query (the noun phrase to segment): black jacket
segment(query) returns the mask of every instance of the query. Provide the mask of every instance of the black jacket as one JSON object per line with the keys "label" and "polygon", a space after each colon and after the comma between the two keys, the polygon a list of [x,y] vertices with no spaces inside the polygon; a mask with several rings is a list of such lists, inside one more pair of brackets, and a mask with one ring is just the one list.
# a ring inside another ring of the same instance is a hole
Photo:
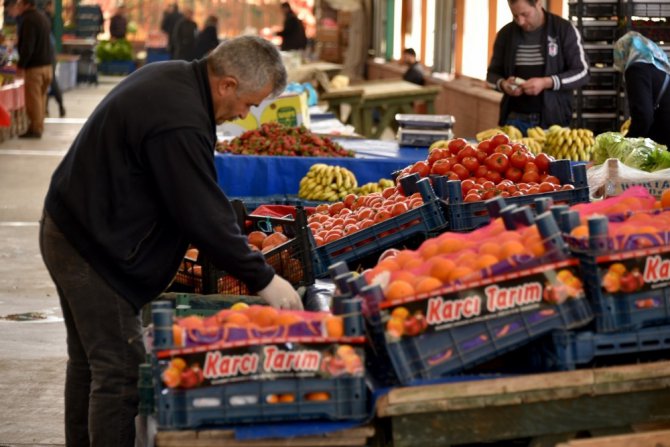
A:
{"label": "black jacket", "polygon": [[424,85],[425,83],[424,75],[421,67],[419,63],[416,62],[410,66],[406,71],[403,76],[403,80],[419,85]]}
{"label": "black jacket", "polygon": [[54,57],[50,39],[51,27],[48,17],[43,13],[33,8],[25,11],[21,16],[22,20],[21,25],[19,28],[18,43],[19,58],[18,67],[25,69],[51,65]]}
{"label": "black jacket", "polygon": [[217,34],[217,30],[215,26],[207,26],[200,32],[196,38],[196,50],[195,54],[196,58],[202,58],[208,54],[212,50],[218,46],[219,42]]}
{"label": "black jacket", "polygon": [[307,44],[307,40],[303,23],[300,20],[294,13],[291,12],[287,14],[284,23],[284,29],[276,34],[282,37],[281,51],[300,50],[306,48]]}
{"label": "black jacket", "polygon": [[175,24],[172,34],[173,58],[189,61],[196,59],[196,45],[195,43],[197,31],[197,26],[195,22],[184,17]]}
{"label": "black jacket", "polygon": [[625,72],[626,91],[630,109],[631,123],[627,137],[647,137],[670,148],[670,82],[660,101],[658,109],[653,109],[661,91],[666,74],[651,64],[645,63],[633,63]]}
{"label": "black jacket", "polygon": [[109,30],[110,36],[114,38],[121,39],[125,38],[127,31],[127,27],[128,23],[127,18],[121,15],[114,15],[110,20]]}
{"label": "black jacket", "polygon": [[[551,76],[554,83],[554,90],[545,90],[542,94],[543,105],[541,126],[546,128],[554,124],[565,126],[570,124],[572,117],[572,98],[573,90],[586,85],[589,79],[588,62],[579,33],[571,23],[544,10],[546,19],[542,39],[548,45],[541,47],[545,61],[545,76]],[[487,73],[487,81],[490,86],[499,90],[499,82],[514,75],[516,50],[521,39],[523,31],[519,26],[512,22],[503,27],[496,36],[492,58]],[[499,124],[504,124],[510,112],[510,99],[506,94],[501,103]]]}
{"label": "black jacket", "polygon": [[246,237],[240,233],[234,210],[218,184],[214,161],[215,123],[205,61],[172,61],[149,64],[126,78],[105,97],[89,118],[53,175],[45,204],[46,210],[69,241],[108,283],[138,309],[166,288],[175,274],[189,243],[193,243],[219,267],[243,280],[253,293],[263,288],[272,280],[273,272],[260,253],[250,251]]}

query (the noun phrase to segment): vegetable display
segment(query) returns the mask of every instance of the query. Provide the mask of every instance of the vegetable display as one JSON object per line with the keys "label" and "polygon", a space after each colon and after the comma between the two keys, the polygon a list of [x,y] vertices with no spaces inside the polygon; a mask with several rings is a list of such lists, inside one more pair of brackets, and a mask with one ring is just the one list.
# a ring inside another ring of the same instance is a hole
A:
{"label": "vegetable display", "polygon": [[613,132],[606,132],[596,137],[593,155],[593,161],[597,164],[603,163],[610,158],[616,158],[628,166],[649,172],[653,172],[663,169],[670,168],[670,153],[664,145],[659,144],[648,138],[626,138],[621,133]]}
{"label": "vegetable display", "polygon": [[250,130],[229,141],[222,141],[217,144],[216,150],[223,153],[247,155],[295,156],[316,157],[353,157],[355,152],[347,150],[327,137],[319,137],[303,126],[297,127],[288,127],[275,122],[261,124],[259,129]]}

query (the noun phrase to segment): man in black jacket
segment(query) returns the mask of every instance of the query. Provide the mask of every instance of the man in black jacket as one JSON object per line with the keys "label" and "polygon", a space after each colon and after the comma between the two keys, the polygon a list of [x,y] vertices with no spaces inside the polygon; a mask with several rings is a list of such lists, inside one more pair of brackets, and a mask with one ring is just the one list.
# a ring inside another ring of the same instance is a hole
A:
{"label": "man in black jacket", "polygon": [[168,50],[171,56],[174,57],[174,44],[172,34],[174,27],[178,21],[182,18],[182,14],[178,11],[178,5],[176,3],[168,5],[163,14],[163,17],[161,23],[161,30],[167,35],[168,43]]}
{"label": "man in black jacket", "polygon": [[573,90],[587,84],[589,77],[588,66],[586,56],[579,33],[571,23],[544,10],[538,0],[509,0],[509,5],[515,20],[502,28],[496,37],[492,58],[488,68],[487,79],[489,85],[504,93],[501,105],[499,121],[501,125],[512,124],[524,131],[529,127],[540,126],[546,128],[555,124],[563,126],[569,125],[572,117],[572,98]]}
{"label": "man in black jacket", "polygon": [[47,16],[36,9],[36,0],[20,0],[18,5],[23,11],[21,15],[22,19],[18,34],[18,48],[19,56],[18,67],[23,73],[25,84],[25,99],[26,109],[30,122],[27,132],[19,137],[23,138],[41,138],[43,132],[48,90],[53,78],[53,69],[52,62],[54,58],[50,37],[51,27]]}
{"label": "man in black jacket", "polygon": [[296,15],[288,2],[283,2],[281,5],[282,12],[285,17],[282,31],[278,32],[277,35],[282,37],[281,51],[301,50],[306,48],[307,44],[307,40],[303,23]]}
{"label": "man in black jacket", "polygon": [[286,86],[286,72],[277,49],[264,39],[247,36],[224,42],[202,61],[174,61],[150,64],[127,77],[104,98],[89,118],[51,179],[40,230],[41,253],[58,291],[67,331],[68,359],[65,393],[66,445],[134,445],[134,423],[138,402],[138,365],[145,359],[138,310],[162,292],[173,278],[189,244],[194,244],[218,267],[246,282],[250,290],[277,308],[302,309],[300,298],[288,282],[276,275],[260,253],[251,251],[237,224],[235,212],[217,182],[214,158],[217,124],[247,115],[251,106],[257,105],[270,94],[279,94]]}

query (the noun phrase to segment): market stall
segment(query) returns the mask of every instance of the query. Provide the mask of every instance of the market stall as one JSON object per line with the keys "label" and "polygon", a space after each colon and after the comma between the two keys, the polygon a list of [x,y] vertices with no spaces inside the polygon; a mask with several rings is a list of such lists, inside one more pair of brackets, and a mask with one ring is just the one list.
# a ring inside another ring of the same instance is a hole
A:
{"label": "market stall", "polygon": [[301,178],[306,174],[311,166],[316,163],[323,163],[341,166],[353,171],[360,184],[390,177],[391,173],[426,157],[428,149],[401,148],[394,142],[385,142],[372,140],[340,139],[338,142],[346,148],[355,151],[355,158],[288,157],[284,156],[256,156],[216,154],[215,161],[219,184],[226,194],[231,197],[244,196],[267,196],[279,194],[297,194]]}

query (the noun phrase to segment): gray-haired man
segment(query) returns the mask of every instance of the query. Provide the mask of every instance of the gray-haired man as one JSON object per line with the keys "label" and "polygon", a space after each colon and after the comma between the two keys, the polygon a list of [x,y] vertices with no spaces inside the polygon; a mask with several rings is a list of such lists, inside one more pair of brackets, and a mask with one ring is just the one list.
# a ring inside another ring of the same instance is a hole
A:
{"label": "gray-haired man", "polygon": [[173,277],[189,243],[195,244],[219,267],[243,280],[255,292],[275,307],[301,309],[300,298],[288,282],[277,276],[259,253],[251,251],[237,225],[233,209],[217,183],[213,151],[216,140],[215,125],[247,114],[251,106],[256,105],[269,95],[283,91],[287,75],[277,50],[266,40],[245,36],[222,43],[204,60],[190,62],[176,61],[150,64],[127,78],[108,94],[92,114],[52,177],[40,233],[42,256],[57,287],[66,324],[69,361],[66,382],[66,440],[68,445],[133,445],[138,400],[137,387],[138,366],[145,356],[140,336],[139,309],[163,291]]}

